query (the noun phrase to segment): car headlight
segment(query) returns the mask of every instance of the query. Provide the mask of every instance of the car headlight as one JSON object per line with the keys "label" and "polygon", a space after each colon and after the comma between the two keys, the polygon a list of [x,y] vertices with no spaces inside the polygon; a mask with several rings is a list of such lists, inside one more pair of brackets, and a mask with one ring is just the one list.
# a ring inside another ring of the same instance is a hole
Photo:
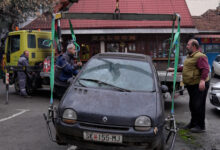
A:
{"label": "car headlight", "polygon": [[65,112],[64,110],[62,118],[63,122],[70,124],[74,124],[75,123],[77,119],[77,115],[75,111],[72,109],[65,109]]}
{"label": "car headlight", "polygon": [[138,117],[135,121],[135,130],[144,131],[149,130],[151,127],[151,119],[149,117],[145,116],[142,116]]}

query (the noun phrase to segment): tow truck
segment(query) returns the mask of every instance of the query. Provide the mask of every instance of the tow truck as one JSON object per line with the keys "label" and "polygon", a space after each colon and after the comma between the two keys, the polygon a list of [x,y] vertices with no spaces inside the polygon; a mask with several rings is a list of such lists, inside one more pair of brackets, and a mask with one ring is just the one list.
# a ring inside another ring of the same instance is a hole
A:
{"label": "tow truck", "polygon": [[[9,79],[8,78],[9,85],[14,84],[15,89],[18,94],[20,90],[19,88],[19,84],[17,74],[18,71],[23,71],[28,74],[32,74],[32,79],[28,78],[28,81],[26,87],[27,91],[29,94],[35,89],[39,88],[43,84],[49,84],[49,78],[45,78],[40,76],[40,73],[43,69],[43,63],[45,59],[46,58],[51,55],[52,50],[51,46],[48,46],[48,43],[51,39],[51,32],[47,32],[35,30],[16,30],[18,31],[13,31],[8,33],[5,43],[5,47],[3,57],[3,71]],[[18,61],[20,57],[24,52],[25,50],[29,51],[29,66],[25,67],[21,67],[17,66]],[[7,78],[3,78],[3,82],[5,83]]]}

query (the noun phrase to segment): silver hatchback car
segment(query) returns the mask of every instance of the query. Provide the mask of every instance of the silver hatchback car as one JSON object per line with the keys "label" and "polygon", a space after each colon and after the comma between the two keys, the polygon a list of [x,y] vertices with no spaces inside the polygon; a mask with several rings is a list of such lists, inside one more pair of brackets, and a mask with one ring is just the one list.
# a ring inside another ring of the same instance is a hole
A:
{"label": "silver hatchback car", "polygon": [[220,55],[219,55],[217,56],[216,57],[214,61],[213,60],[212,69],[212,77],[217,76],[215,75],[220,76]]}
{"label": "silver hatchback car", "polygon": [[220,82],[219,82],[215,84],[211,87],[210,98],[211,105],[212,103],[219,111],[220,109]]}

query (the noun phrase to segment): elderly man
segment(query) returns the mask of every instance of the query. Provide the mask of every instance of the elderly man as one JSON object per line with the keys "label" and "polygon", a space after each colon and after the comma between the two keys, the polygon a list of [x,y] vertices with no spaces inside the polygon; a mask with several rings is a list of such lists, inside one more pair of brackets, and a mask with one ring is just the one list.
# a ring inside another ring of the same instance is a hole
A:
{"label": "elderly man", "polygon": [[63,82],[66,82],[71,78],[78,73],[78,70],[76,70],[80,67],[78,66],[82,66],[82,64],[81,62],[77,62],[77,64],[73,63],[75,62],[74,56],[75,52],[76,54],[75,45],[71,43],[72,44],[68,44],[67,49],[67,50],[64,54],[60,55],[56,61],[56,73],[55,78]]}
{"label": "elderly man", "polygon": [[[25,97],[26,98],[31,97],[27,94],[26,89],[27,75],[24,71],[20,72],[19,70],[18,74],[19,84],[20,91],[20,95]],[[18,62],[18,66],[23,66],[21,67],[29,66],[29,57],[28,59],[29,55],[29,52],[26,50],[20,57]]]}
{"label": "elderly man", "polygon": [[75,45],[71,43],[72,44],[68,44],[67,49],[67,51],[58,57],[56,61],[55,76],[55,86],[57,89],[56,95],[57,95],[60,99],[62,95],[63,95],[67,88],[69,84],[69,81],[73,79],[71,78],[75,75],[77,75],[78,71],[77,69],[82,66],[82,62],[78,62],[75,64],[74,54],[76,53],[75,46]]}
{"label": "elderly man", "polygon": [[[205,131],[205,114],[206,100],[207,94],[209,87],[209,67],[208,60],[206,55],[200,52],[199,48],[199,44],[197,40],[193,39],[190,39],[187,44],[187,47],[186,47],[188,55],[185,60],[184,63],[183,67],[179,68],[178,67],[178,71],[182,71],[183,81],[188,91],[190,100],[189,101],[189,106],[191,114],[191,122],[183,128],[188,129],[192,132],[200,133]],[[174,69],[169,67],[168,71],[173,71]]]}

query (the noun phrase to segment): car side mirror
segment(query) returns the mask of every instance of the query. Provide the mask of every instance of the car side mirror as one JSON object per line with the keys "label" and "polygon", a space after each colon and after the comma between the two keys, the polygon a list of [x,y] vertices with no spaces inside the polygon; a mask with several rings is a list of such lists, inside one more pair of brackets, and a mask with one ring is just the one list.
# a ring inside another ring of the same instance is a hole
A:
{"label": "car side mirror", "polygon": [[161,89],[162,93],[164,93],[168,92],[168,87],[165,85],[161,85]]}
{"label": "car side mirror", "polygon": [[67,80],[67,82],[70,86],[72,84],[75,78],[75,76],[72,76],[71,78]]}

